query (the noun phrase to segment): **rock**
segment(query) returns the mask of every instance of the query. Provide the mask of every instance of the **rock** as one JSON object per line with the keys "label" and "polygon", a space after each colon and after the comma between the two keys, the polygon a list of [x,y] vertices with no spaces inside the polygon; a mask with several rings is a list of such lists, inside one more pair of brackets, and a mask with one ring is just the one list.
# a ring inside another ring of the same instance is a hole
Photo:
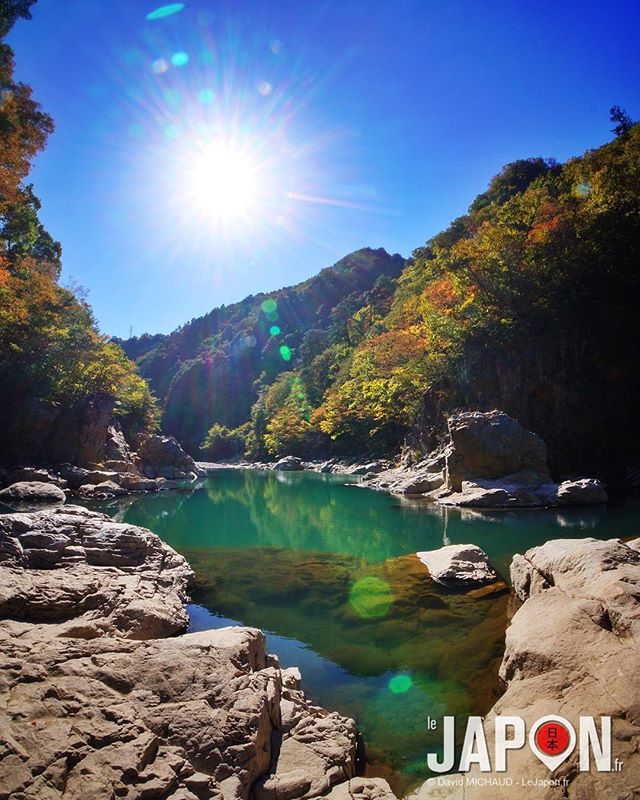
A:
{"label": "rock", "polygon": [[[622,772],[578,771],[578,747],[553,774],[525,747],[508,751],[507,773],[470,773],[470,777],[494,778],[512,777],[518,786],[517,796],[526,800],[556,796],[556,792],[543,793],[541,781],[560,777],[568,782],[560,789],[562,796],[574,800],[585,798],[633,797],[640,782],[640,674],[637,669],[640,638],[640,553],[616,539],[603,541],[590,538],[552,541],[514,557],[510,571],[514,588],[523,603],[513,617],[506,634],[506,648],[499,674],[508,687],[486,718],[485,731],[488,743],[492,741],[496,715],[522,715],[528,731],[536,720],[551,713],[563,715],[578,730],[580,715],[594,716],[599,726],[599,716],[612,716],[612,758],[625,762]],[[486,800],[486,787],[465,784],[465,799]],[[513,796],[513,787],[491,787],[491,798],[510,800]],[[429,788],[413,797],[430,798]],[[458,797],[444,793],[437,797]]]}
{"label": "rock", "polygon": [[354,465],[347,470],[347,474],[360,475],[377,474],[385,470],[388,466],[386,462],[378,461],[374,461],[364,464],[358,464]]}
{"label": "rock", "polygon": [[104,456],[100,461],[107,462],[111,461],[118,462],[130,465],[134,463],[134,456],[132,450],[127,442],[119,425],[113,424],[108,426],[104,452]]}
{"label": "rock", "polygon": [[0,615],[19,620],[56,622],[58,626],[50,626],[52,635],[89,637],[107,633],[138,639],[171,635],[185,628],[188,620],[183,607],[186,597],[186,586],[193,575],[185,559],[145,528],[113,522],[109,517],[75,506],[66,507],[29,514],[0,515]]}
{"label": "rock", "polygon": [[102,465],[105,470],[116,472],[120,474],[137,474],[137,469],[135,466],[134,462],[129,462],[121,460],[105,460]]}
{"label": "rock", "polygon": [[477,546],[472,544],[460,545],[447,545],[433,551],[424,551],[416,553],[417,557],[428,569],[433,580],[446,586],[477,585],[492,583],[499,579],[497,574],[491,565],[485,552]]}
{"label": "rock", "polygon": [[125,797],[129,800],[215,798],[219,800],[244,800],[248,797],[304,800],[325,793],[337,784],[354,778],[357,735],[354,721],[311,705],[299,688],[300,676],[296,669],[280,670],[277,658],[266,656],[264,636],[259,630],[233,627],[173,637],[185,625],[185,588],[192,574],[185,560],[147,529],[112,522],[108,517],[75,506],[29,514],[0,515],[0,797],[84,800],[88,797]]}
{"label": "rock", "polygon": [[81,497],[88,498],[100,499],[124,496],[128,494],[127,490],[110,480],[106,480],[98,484],[86,484],[80,487],[78,492]]}
{"label": "rock", "polygon": [[607,502],[607,494],[602,483],[596,479],[583,478],[583,479],[562,482],[559,486],[557,493],[558,505],[587,505],[605,503]]}
{"label": "rock", "polygon": [[36,481],[46,483],[51,483],[63,489],[67,487],[67,482],[57,475],[51,473],[45,469],[30,467],[24,467],[13,471],[10,476],[9,484],[18,482],[31,481]]}
{"label": "rock", "polygon": [[64,503],[66,498],[64,491],[56,485],[39,481],[22,481],[13,484],[0,492],[0,501],[7,503],[40,503],[55,504]]}
{"label": "rock", "polygon": [[284,798],[313,798],[324,794],[335,784],[355,776],[355,762],[357,731],[354,721],[309,704],[300,691],[283,685],[280,705],[282,741],[268,772],[255,787],[255,800],[280,800]]}
{"label": "rock", "polygon": [[96,469],[92,469],[86,473],[84,483],[87,484],[93,484],[97,485],[109,481],[116,483],[120,480],[119,472]]}
{"label": "rock", "polygon": [[421,473],[419,472],[406,479],[402,479],[392,485],[392,491],[395,493],[410,495],[419,495],[428,493],[442,487],[444,480],[442,473]]}
{"label": "rock", "polygon": [[158,491],[160,487],[159,480],[141,477],[139,474],[125,473],[120,476],[119,482],[120,486],[129,491],[140,491],[151,492]]}
{"label": "rock", "polygon": [[64,463],[55,466],[53,471],[61,478],[66,481],[70,489],[75,490],[79,489],[83,485],[89,483],[87,479],[89,472],[87,469],[70,464]]}
{"label": "rock", "polygon": [[360,777],[351,779],[347,782],[339,784],[326,795],[326,800],[395,800],[395,796],[388,783],[384,779],[378,778],[364,778]]}
{"label": "rock", "polygon": [[446,452],[446,486],[449,491],[458,492],[462,490],[462,482],[477,479],[492,479],[499,478],[526,470],[544,477],[550,482],[547,463],[546,446],[540,437],[524,428],[515,420],[502,411],[495,410],[490,412],[465,412],[450,416],[447,422],[450,442]]}
{"label": "rock", "polygon": [[295,456],[286,456],[277,461],[273,468],[277,471],[298,471],[303,469],[303,463],[301,459]]}
{"label": "rock", "polygon": [[192,480],[199,476],[195,461],[182,448],[175,437],[151,434],[139,437],[137,443],[136,464],[141,474],[148,478],[166,478],[172,480]]}
{"label": "rock", "polygon": [[[88,797],[125,797],[136,800],[158,797],[184,797],[247,798],[255,782],[284,760],[292,750],[300,757],[293,783],[287,772],[266,777],[289,788],[288,798],[318,796],[315,787],[331,788],[336,782],[353,777],[355,758],[355,723],[311,706],[301,693],[283,689],[279,670],[265,666],[264,638],[258,630],[233,628],[142,642],[104,636],[90,641],[62,639],[8,638],[4,625],[0,624],[0,645],[8,658],[0,671],[3,693],[0,703],[0,733],[9,756],[1,763],[8,775],[2,784],[25,792],[25,796],[84,800]],[[35,664],[42,669],[38,681],[24,682],[22,671],[9,666],[14,662]],[[273,744],[282,738],[279,754]]]}

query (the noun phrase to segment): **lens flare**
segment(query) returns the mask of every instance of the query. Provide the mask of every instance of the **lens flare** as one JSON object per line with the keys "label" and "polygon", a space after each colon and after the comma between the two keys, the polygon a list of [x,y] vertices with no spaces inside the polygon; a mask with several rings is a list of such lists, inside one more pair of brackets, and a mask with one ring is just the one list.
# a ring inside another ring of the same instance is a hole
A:
{"label": "lens flare", "polygon": [[152,21],[164,18],[170,16],[183,10],[185,5],[184,3],[172,3],[157,8],[146,15],[146,19]]}
{"label": "lens flare", "polygon": [[405,674],[400,674],[392,677],[388,683],[388,687],[393,694],[402,694],[407,692],[412,686],[413,682],[410,676]]}
{"label": "lens flare", "polygon": [[282,345],[279,349],[280,355],[285,362],[289,362],[292,357],[292,352],[290,348],[286,345]]}
{"label": "lens flare", "polygon": [[186,52],[180,51],[175,53],[171,57],[171,64],[177,67],[182,67],[186,65],[189,61],[189,56]]}
{"label": "lens flare", "polygon": [[392,590],[387,582],[374,576],[368,576],[358,580],[353,584],[350,594],[349,602],[358,615],[365,619],[371,619],[383,617],[387,615],[394,601]]}

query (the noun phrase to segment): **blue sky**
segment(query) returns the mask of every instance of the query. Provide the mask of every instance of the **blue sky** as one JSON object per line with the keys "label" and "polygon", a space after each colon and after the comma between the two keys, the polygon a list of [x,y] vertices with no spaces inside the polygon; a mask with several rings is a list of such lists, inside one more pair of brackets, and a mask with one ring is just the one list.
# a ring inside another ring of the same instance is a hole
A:
{"label": "blue sky", "polygon": [[[166,332],[220,304],[300,281],[361,246],[382,247],[406,256],[463,211],[502,165],[517,158],[540,155],[564,160],[611,139],[608,109],[616,103],[640,119],[640,8],[633,2],[430,2],[426,0],[187,0],[179,13],[149,21],[146,16],[163,3],[144,0],[38,0],[30,22],[19,22],[11,35],[18,78],[32,84],[35,97],[55,119],[56,131],[31,173],[47,228],[63,244],[64,279],[85,286],[103,332],[116,335]],[[208,188],[221,163],[240,198],[220,191],[212,199]],[[223,144],[213,173],[207,147],[212,141]]]}

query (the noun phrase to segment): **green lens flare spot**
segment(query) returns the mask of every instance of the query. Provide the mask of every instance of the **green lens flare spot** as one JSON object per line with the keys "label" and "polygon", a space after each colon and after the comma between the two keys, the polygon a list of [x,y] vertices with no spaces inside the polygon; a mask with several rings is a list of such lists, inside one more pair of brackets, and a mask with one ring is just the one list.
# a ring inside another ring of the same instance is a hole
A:
{"label": "green lens flare spot", "polygon": [[350,604],[358,615],[365,619],[372,619],[386,616],[394,601],[394,596],[388,583],[381,579],[373,576],[369,576],[356,581],[352,586],[349,599]]}
{"label": "green lens flare spot", "polygon": [[269,298],[262,302],[261,307],[265,314],[271,314],[275,312],[277,307],[277,303],[273,298]]}
{"label": "green lens flare spot", "polygon": [[388,687],[393,694],[402,694],[408,691],[413,686],[413,681],[409,675],[399,674],[401,675],[396,675],[389,680]]}
{"label": "green lens flare spot", "polygon": [[186,65],[189,61],[189,57],[187,53],[182,51],[174,53],[171,57],[171,65],[178,67],[182,67]]}
{"label": "green lens flare spot", "polygon": [[290,361],[292,356],[292,352],[290,348],[286,345],[282,345],[279,349],[280,354],[283,360],[286,362]]}
{"label": "green lens flare spot", "polygon": [[183,10],[186,4],[182,3],[172,3],[157,8],[146,15],[146,19],[151,21],[161,19],[170,16]]}
{"label": "green lens flare spot", "polygon": [[215,96],[213,90],[209,88],[205,88],[200,90],[198,94],[199,102],[204,105],[207,105],[213,103]]}
{"label": "green lens flare spot", "polygon": [[271,336],[278,336],[281,332],[280,326],[274,325],[269,328],[269,332]]}

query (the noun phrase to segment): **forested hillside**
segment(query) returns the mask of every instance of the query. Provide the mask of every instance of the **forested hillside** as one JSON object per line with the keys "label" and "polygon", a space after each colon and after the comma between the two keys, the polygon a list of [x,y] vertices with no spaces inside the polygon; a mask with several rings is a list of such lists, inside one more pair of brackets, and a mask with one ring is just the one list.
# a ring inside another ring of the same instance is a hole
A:
{"label": "forested hillside", "polygon": [[[120,348],[99,333],[88,304],[74,292],[60,285],[61,247],[43,227],[38,216],[40,205],[31,185],[26,182],[34,156],[42,149],[53,128],[52,120],[33,99],[30,87],[14,80],[13,52],[4,41],[0,46],[0,391],[4,405],[0,427],[0,459],[5,463],[46,458],[47,440],[63,410],[68,419],[80,419],[98,398],[101,407],[112,409],[128,432],[134,433],[157,423],[156,406],[147,386]],[[0,37],[4,38],[18,17],[29,17],[30,0],[0,3]]]}
{"label": "forested hillside", "polygon": [[[433,445],[446,411],[461,407],[501,407],[548,439],[553,466],[560,471],[612,473],[636,462],[639,442],[635,414],[640,387],[636,365],[640,334],[636,318],[640,285],[640,129],[623,116],[612,142],[562,165],[536,157],[508,164],[470,205],[469,212],[417,250],[396,282],[402,262],[379,251],[360,251],[307,283],[266,297],[252,298],[194,321],[139,357],[140,370],[165,402],[164,425],[195,449],[211,425],[210,454],[220,456],[244,449],[253,456],[342,452],[396,452],[405,440],[420,449]],[[353,280],[361,280],[349,293],[337,278]],[[142,341],[124,343],[133,356]]]}
{"label": "forested hillside", "polygon": [[[225,455],[242,448],[249,431],[247,425],[254,403],[265,400],[268,387],[287,385],[296,374],[291,370],[311,364],[318,354],[324,354],[324,362],[315,366],[305,382],[305,397],[295,398],[301,406],[317,405],[334,378],[344,352],[353,348],[375,321],[383,318],[390,308],[395,282],[405,263],[399,255],[390,256],[383,250],[363,249],[348,256],[306,281],[266,295],[251,296],[238,303],[216,309],[201,318],[193,320],[166,338],[144,336],[121,342],[124,351],[137,360],[140,371],[163,403],[163,429],[179,438],[195,454],[212,426],[226,441],[228,430],[244,425],[241,431],[233,433],[222,446]],[[258,423],[248,445],[253,455],[266,454],[263,432]],[[308,420],[301,417],[288,435],[300,439],[298,427],[307,425]],[[288,441],[281,444],[284,449],[295,445]],[[277,448],[273,446],[267,449],[272,455]]]}

